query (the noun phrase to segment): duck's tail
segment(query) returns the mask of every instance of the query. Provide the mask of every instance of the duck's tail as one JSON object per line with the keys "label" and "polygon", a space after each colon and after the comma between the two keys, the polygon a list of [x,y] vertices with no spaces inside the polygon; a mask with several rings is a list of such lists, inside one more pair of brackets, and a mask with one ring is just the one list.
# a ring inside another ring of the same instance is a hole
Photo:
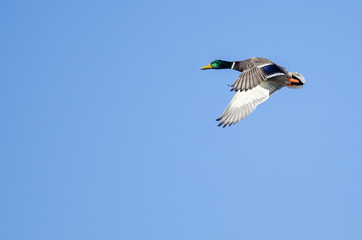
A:
{"label": "duck's tail", "polygon": [[286,84],[285,86],[289,87],[287,88],[295,89],[299,89],[303,88],[306,81],[305,80],[304,76],[299,73],[295,72],[289,72],[290,75],[291,73],[292,78],[297,80],[300,82],[298,83]]}

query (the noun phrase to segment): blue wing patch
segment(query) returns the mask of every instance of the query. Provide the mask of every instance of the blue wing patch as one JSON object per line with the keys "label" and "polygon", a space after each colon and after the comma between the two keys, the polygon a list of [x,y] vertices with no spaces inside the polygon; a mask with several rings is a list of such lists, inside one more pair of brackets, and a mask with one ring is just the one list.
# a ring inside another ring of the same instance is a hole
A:
{"label": "blue wing patch", "polygon": [[280,75],[285,75],[285,71],[283,69],[276,65],[272,64],[273,65],[269,65],[262,68],[264,72],[267,76],[267,78],[269,78]]}

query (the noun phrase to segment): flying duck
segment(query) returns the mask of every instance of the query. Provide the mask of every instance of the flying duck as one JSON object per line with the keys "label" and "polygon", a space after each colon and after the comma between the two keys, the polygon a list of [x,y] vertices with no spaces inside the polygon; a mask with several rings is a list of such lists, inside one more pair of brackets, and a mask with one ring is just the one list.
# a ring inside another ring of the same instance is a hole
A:
{"label": "flying duck", "polygon": [[300,74],[296,72],[291,72],[280,66],[265,58],[253,57],[242,61],[236,61],[232,62],[220,60],[215,60],[208,65],[201,68],[201,70],[212,69],[233,69],[242,72],[235,82],[230,86],[232,87],[231,91],[235,91],[235,94],[227,107],[221,116],[216,120],[220,122],[218,126],[224,126],[235,124],[240,121],[250,114],[259,104],[265,101],[274,93],[283,87],[286,86],[290,88],[302,88],[305,83],[305,78]]}

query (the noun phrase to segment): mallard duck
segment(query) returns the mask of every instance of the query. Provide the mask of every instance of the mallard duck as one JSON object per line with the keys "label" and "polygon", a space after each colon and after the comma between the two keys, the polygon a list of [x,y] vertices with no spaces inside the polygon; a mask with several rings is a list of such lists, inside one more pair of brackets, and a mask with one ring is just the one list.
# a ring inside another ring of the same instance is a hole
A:
{"label": "mallard duck", "polygon": [[236,93],[223,113],[216,121],[220,121],[219,126],[223,125],[224,126],[235,124],[240,121],[250,114],[259,104],[265,101],[274,93],[283,87],[286,86],[290,88],[302,88],[305,83],[305,78],[300,74],[296,72],[291,72],[267,59],[263,58],[254,57],[241,61],[234,61],[234,62],[219,60],[215,60],[208,65],[201,68],[201,70],[212,69],[233,69],[242,72],[235,82],[230,86],[232,87],[231,91],[235,91]]}

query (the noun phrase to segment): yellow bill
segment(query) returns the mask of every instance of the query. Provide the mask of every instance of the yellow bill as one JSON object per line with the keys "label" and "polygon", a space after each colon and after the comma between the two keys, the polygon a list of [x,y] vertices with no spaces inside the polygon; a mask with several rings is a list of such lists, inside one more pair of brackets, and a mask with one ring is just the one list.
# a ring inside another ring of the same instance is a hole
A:
{"label": "yellow bill", "polygon": [[211,64],[208,64],[208,65],[201,68],[201,70],[211,69],[212,68]]}

